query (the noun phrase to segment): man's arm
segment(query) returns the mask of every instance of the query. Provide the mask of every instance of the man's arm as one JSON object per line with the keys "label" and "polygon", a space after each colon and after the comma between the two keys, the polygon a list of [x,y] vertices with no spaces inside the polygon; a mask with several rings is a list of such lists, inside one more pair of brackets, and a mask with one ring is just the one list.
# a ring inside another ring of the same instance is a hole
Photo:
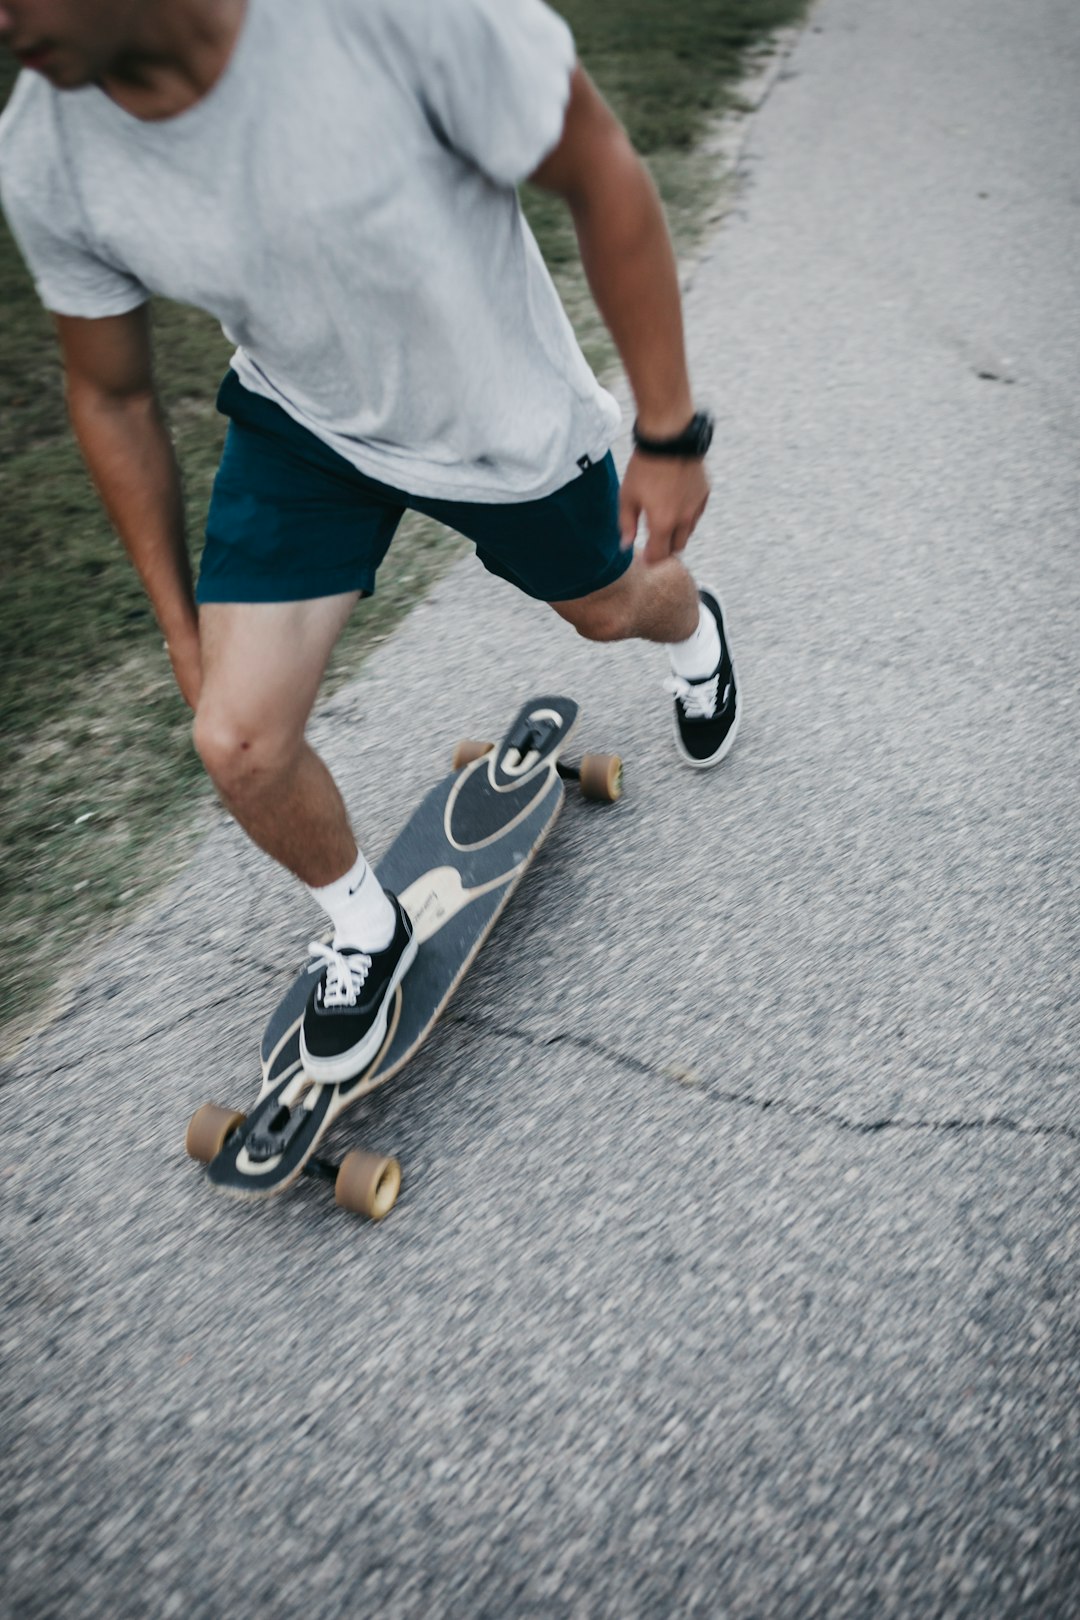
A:
{"label": "man's arm", "polygon": [[197,703],[200,681],[198,626],[185,535],[180,478],[172,445],[154,388],[148,311],[145,306],[122,316],[94,319],[54,317],[64,360],[69,413],[84,459],[110,518],[142,580],[163,633],[181,693],[192,708]]}
{"label": "man's arm", "polygon": [[[635,397],[639,425],[643,436],[662,439],[674,436],[687,426],[694,412],[686,360],[677,267],[661,205],[652,180],[619,123],[580,66],[573,73],[570,98],[561,141],[531,177],[533,183],[562,197],[570,208],[588,281],[598,308],[615,341]],[[622,518],[624,544],[631,544],[643,514],[648,527],[647,562],[656,562],[684,548],[708,500],[708,482],[702,462],[633,455],[623,483]]]}

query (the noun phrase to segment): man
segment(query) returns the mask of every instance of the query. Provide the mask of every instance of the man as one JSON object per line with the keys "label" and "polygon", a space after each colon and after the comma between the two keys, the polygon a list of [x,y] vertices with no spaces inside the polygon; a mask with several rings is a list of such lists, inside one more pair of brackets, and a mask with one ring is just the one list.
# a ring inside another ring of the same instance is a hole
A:
{"label": "man", "polygon": [[[667,645],[679,748],[692,766],[714,765],[734,743],[740,704],[717,596],[697,588],[679,557],[706,505],[709,419],[695,410],[687,374],[676,268],[660,205],[646,171],[575,57],[570,31],[540,0],[0,0],[0,38],[26,67],[0,124],[0,197],[61,341],[72,425],[106,508],[151,598],[182,694],[195,711],[194,742],[223,801],[254,841],[303,881],[334,924],[304,1021],[302,1051],[312,1078],[335,1083],[358,1073],[382,1044],[389,1000],[417,951],[408,918],[359,853],[339,792],[304,731],[331,648],[355,602],[375,589],[375,573],[405,507],[430,513],[475,540],[480,561],[597,641],[636,636]],[[238,347],[218,400],[231,422],[210,508],[198,592],[190,579],[177,468],[153,383],[146,299],[158,293],[211,311]],[[620,493],[609,450],[619,411],[588,370],[519,207],[515,186],[527,177],[569,205],[591,288],[636,395],[635,449]],[[642,520],[648,543],[632,550]]]}

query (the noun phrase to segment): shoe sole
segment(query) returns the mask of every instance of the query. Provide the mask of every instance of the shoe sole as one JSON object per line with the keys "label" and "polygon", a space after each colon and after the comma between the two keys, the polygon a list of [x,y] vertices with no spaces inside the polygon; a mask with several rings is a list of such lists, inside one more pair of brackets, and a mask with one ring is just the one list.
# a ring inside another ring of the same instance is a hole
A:
{"label": "shoe sole", "polygon": [[378,1018],[362,1041],[348,1051],[330,1059],[313,1058],[307,1053],[301,1031],[300,1052],[304,1070],[309,1078],[321,1084],[340,1084],[355,1079],[377,1055],[385,1038],[394,993],[418,954],[418,942],[414,933],[400,960],[388,986]]}

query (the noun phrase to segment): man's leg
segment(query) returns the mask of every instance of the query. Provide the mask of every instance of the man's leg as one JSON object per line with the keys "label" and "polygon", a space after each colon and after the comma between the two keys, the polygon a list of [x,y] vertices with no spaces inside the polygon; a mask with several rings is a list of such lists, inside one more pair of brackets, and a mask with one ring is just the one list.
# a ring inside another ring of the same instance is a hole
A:
{"label": "man's leg", "polygon": [[305,729],[331,651],[359,595],[354,593],[291,603],[205,603],[200,612],[203,682],[194,735],[196,747],[224,803],[253,841],[310,887],[324,887],[345,874],[356,860],[357,847],[340,793],[325,765],[305,741]]}
{"label": "man's leg", "polygon": [[639,638],[664,645],[673,674],[667,687],[674,696],[675,743],[688,764],[701,767],[717,763],[730,750],[738,728],[740,699],[717,593],[699,588],[677,555],[650,566],[621,547],[619,480],[611,454],[549,496],[511,505],[409,499],[409,504],[427,512],[474,540],[483,565],[533,598],[546,601],[586,638],[599,641]]}
{"label": "man's leg", "polygon": [[316,1080],[345,1081],[365,1067],[382,1043],[391,995],[417,954],[411,924],[395,898],[385,894],[357,847],[341,795],[324,763],[305,740],[304,732],[330,652],[359,594],[353,593],[290,603],[205,603],[199,616],[204,680],[195,725],[196,747],[226,807],[255,842],[304,881],[335,924],[334,947],[313,946],[320,973],[305,1015],[300,1044],[307,1070]]}
{"label": "man's leg", "polygon": [[665,644],[673,674],[667,686],[674,697],[675,743],[686,762],[699,769],[719,763],[734,745],[741,715],[741,701],[719,598],[713,590],[698,588],[685,566],[675,557],[650,567],[637,553],[626,571],[614,582],[586,596],[550,604],[587,639],[605,641],[637,638]]}
{"label": "man's leg", "polygon": [[666,644],[682,642],[693,634],[698,625],[700,612],[698,589],[692,577],[680,560],[674,557],[649,568],[637,554],[625,572],[612,583],[588,595],[571,600],[555,601],[550,605],[583,636],[590,640],[611,641],[636,638]]}

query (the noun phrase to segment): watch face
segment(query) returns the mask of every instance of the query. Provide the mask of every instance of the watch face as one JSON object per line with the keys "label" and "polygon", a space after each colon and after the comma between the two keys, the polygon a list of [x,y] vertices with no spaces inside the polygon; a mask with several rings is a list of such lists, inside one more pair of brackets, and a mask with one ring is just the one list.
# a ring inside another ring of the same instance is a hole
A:
{"label": "watch face", "polygon": [[693,418],[683,438],[684,454],[695,457],[702,457],[707,453],[713,437],[713,422],[708,413],[698,412]]}

